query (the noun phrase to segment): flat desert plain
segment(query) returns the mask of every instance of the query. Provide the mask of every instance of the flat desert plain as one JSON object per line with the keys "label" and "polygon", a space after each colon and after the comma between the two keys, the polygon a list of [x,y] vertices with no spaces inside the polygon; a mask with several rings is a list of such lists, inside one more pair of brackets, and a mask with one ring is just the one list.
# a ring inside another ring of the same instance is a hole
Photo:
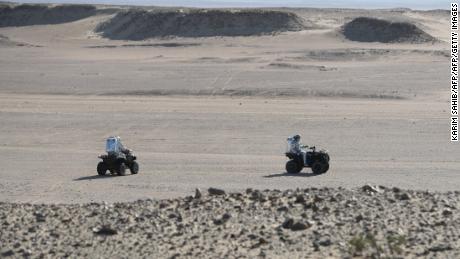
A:
{"label": "flat desert plain", "polygon": [[[96,7],[105,10],[72,21],[23,24],[3,25],[0,30],[0,200],[8,202],[52,203],[72,203],[130,201],[145,198],[172,198],[193,194],[196,188],[218,187],[233,192],[247,189],[289,189],[313,187],[359,187],[366,183],[420,190],[440,191],[459,190],[460,146],[450,143],[449,70],[449,11],[439,11],[323,9],[283,9],[279,12],[292,12],[306,25],[300,29],[239,36],[216,36],[202,37],[202,28],[176,36],[135,38],[132,34],[116,34],[101,30],[100,24],[115,18],[120,7]],[[413,24],[434,38],[422,41],[366,42],[348,39],[342,32],[344,24],[358,17],[370,17]],[[331,168],[326,174],[315,176],[307,169],[297,175],[285,174],[285,141],[288,135],[301,133],[303,144],[328,149],[331,157]],[[105,137],[120,135],[124,144],[135,151],[140,163],[140,173],[136,175],[98,177],[96,171],[99,154],[103,153]]]}

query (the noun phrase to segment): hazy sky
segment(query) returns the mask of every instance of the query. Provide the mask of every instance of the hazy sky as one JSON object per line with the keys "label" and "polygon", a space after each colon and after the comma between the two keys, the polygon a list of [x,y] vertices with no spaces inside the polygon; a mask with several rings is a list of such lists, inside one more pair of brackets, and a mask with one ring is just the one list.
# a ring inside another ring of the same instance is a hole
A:
{"label": "hazy sky", "polygon": [[340,0],[336,1],[324,0],[252,0],[245,1],[241,0],[199,0],[195,1],[191,0],[110,0],[26,0],[15,0],[19,2],[38,3],[87,3],[135,5],[149,5],[172,6],[216,7],[266,7],[275,6],[298,7],[329,7],[352,8],[384,8],[405,7],[415,9],[450,9],[450,1],[446,0],[405,0],[400,1],[394,0],[376,0],[372,1],[358,0]]}

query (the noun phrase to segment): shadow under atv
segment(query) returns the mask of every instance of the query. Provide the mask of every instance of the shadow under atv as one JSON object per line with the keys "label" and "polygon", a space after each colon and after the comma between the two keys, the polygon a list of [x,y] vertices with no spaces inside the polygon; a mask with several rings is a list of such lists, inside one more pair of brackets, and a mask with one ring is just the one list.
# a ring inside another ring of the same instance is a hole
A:
{"label": "shadow under atv", "polygon": [[[104,175],[98,175],[84,176],[77,178],[73,179],[73,181],[93,180],[98,179],[114,178],[119,177],[119,176],[115,174],[108,174]],[[127,174],[123,176],[129,176],[133,174],[131,174]]]}
{"label": "shadow under atv", "polygon": [[268,178],[285,177],[313,177],[322,175],[323,174],[305,173],[290,173],[282,172],[284,173],[272,174],[263,176],[264,178]]}

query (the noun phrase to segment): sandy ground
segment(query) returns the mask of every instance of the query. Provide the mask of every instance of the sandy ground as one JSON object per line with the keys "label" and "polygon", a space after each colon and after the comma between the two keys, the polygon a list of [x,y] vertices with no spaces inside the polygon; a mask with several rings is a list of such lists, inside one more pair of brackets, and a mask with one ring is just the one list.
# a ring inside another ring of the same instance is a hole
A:
{"label": "sandy ground", "polygon": [[[322,28],[318,29],[256,37],[225,37],[151,40],[139,42],[105,40],[92,33],[95,26],[110,16],[97,16],[66,24],[0,28],[2,39],[0,49],[0,197],[1,201],[45,203],[71,203],[97,201],[124,201],[142,198],[167,198],[191,194],[195,188],[219,187],[229,190],[241,190],[249,187],[263,189],[281,189],[314,186],[354,187],[369,183],[408,188],[446,191],[459,189],[459,146],[449,143],[448,43],[407,44],[358,43],[345,40],[337,32],[338,27],[350,18],[366,14],[378,17],[390,17],[413,22],[440,40],[445,40],[448,32],[448,16],[434,12],[393,12],[349,10],[335,11],[304,10],[298,12]],[[307,172],[293,177],[284,174],[284,142],[286,137],[295,133],[303,134],[304,143],[329,149],[331,156],[331,170],[325,175],[311,177]],[[121,177],[96,177],[97,155],[103,152],[105,136],[120,135],[126,144],[138,154],[141,170],[140,175]]]}
{"label": "sandy ground", "polygon": [[[262,189],[281,189],[311,186],[334,186],[353,187],[367,183],[400,186],[413,189],[454,190],[458,188],[458,147],[446,144],[444,113],[441,104],[427,101],[308,99],[287,99],[200,97],[118,97],[35,95],[7,95],[0,96],[2,143],[0,150],[3,161],[1,197],[8,201],[49,202],[71,202],[132,200],[138,198],[167,197],[192,193],[194,188],[214,186],[235,190],[251,187]],[[296,176],[284,176],[284,138],[294,132],[303,132],[305,142],[327,148],[332,156],[331,170],[325,175],[310,177],[309,173]],[[96,176],[97,155],[103,151],[104,137],[115,133],[124,137],[125,144],[134,149],[138,155],[142,172],[135,176],[101,178]]]}

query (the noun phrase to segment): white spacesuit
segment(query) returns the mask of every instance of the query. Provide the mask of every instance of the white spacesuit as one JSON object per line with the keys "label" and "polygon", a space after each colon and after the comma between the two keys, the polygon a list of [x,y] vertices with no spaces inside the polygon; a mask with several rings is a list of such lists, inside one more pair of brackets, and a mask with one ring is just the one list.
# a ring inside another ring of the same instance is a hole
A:
{"label": "white spacesuit", "polygon": [[292,136],[287,138],[288,143],[288,147],[287,151],[288,153],[297,154],[301,154],[303,160],[305,164],[306,162],[306,151],[301,143],[300,138],[301,140],[301,136],[297,134],[297,135]]}
{"label": "white spacesuit", "polygon": [[116,153],[121,152],[125,154],[127,154],[131,151],[129,149],[125,148],[121,142],[121,138],[117,136],[113,137],[111,137],[107,138],[106,143],[106,152],[109,153]]}

